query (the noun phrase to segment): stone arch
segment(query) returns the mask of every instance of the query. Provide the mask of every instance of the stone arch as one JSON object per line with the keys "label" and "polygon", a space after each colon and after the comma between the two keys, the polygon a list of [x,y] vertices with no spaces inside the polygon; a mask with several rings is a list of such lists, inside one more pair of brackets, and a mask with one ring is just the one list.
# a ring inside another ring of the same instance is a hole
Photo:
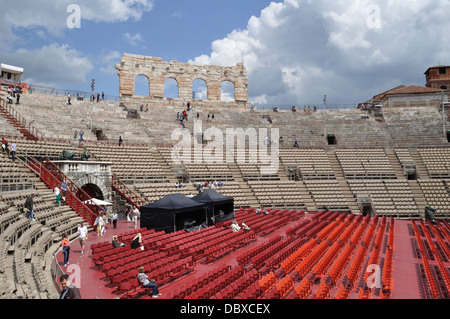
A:
{"label": "stone arch", "polygon": [[164,97],[167,98],[178,98],[180,89],[179,82],[176,77],[168,75],[165,79],[164,84]]}
{"label": "stone arch", "polygon": [[150,96],[150,79],[144,74],[137,74],[134,80],[134,96],[143,96],[147,97]]}
{"label": "stone arch", "polygon": [[207,100],[209,96],[208,93],[208,85],[207,81],[202,78],[199,77],[195,79],[192,84],[192,91],[195,92],[195,99],[198,100]]}
{"label": "stone arch", "polygon": [[86,186],[91,184],[97,186],[101,192],[104,200],[109,200],[109,202],[112,198],[111,190],[109,189],[103,180],[93,175],[88,174],[76,181],[76,185],[80,188],[82,188]]}
{"label": "stone arch", "polygon": [[440,89],[445,90],[449,89],[448,88],[446,85],[442,85],[440,88]]}
{"label": "stone arch", "polygon": [[221,92],[220,99],[222,101],[235,101],[236,92],[236,87],[235,82],[229,79],[222,79],[220,82],[220,88]]}

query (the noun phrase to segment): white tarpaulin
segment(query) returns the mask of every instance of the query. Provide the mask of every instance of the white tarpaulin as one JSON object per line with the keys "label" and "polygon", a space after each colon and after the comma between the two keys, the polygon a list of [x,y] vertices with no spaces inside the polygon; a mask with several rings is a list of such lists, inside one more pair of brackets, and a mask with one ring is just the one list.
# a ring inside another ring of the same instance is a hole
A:
{"label": "white tarpaulin", "polygon": [[1,71],[18,74],[22,74],[24,70],[23,68],[18,67],[1,63],[0,66],[0,71]]}
{"label": "white tarpaulin", "polygon": [[113,204],[112,203],[101,200],[94,198],[92,198],[84,202],[84,204],[95,204],[99,206],[113,206]]}

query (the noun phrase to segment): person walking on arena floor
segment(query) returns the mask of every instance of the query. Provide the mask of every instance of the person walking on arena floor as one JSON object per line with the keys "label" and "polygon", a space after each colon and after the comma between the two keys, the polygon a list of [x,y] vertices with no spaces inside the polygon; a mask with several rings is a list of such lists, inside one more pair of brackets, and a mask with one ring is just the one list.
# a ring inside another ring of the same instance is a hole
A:
{"label": "person walking on arena floor", "polygon": [[132,219],[134,223],[134,228],[136,229],[137,227],[138,219],[140,215],[140,213],[139,209],[135,206],[133,211],[132,214]]}
{"label": "person walking on arena floor", "polygon": [[103,218],[101,214],[99,214],[94,223],[94,226],[97,226],[96,231],[97,229],[97,236],[103,236],[102,231],[103,226],[104,222]]}
{"label": "person walking on arena floor", "polygon": [[81,299],[81,295],[79,290],[78,288],[74,286],[72,282],[69,282],[69,275],[65,274],[64,274],[60,276],[61,291],[59,300],[60,299]]}
{"label": "person walking on arena floor", "polygon": [[62,245],[62,251],[64,255],[64,267],[65,267],[69,264],[70,246],[70,242],[68,238],[68,234],[66,232],[63,236]]}
{"label": "person walking on arena floor", "polygon": [[81,222],[79,227],[78,227],[77,231],[79,235],[79,239],[81,250],[81,255],[85,254],[84,253],[85,245],[85,243],[88,238],[88,230],[86,226],[85,226],[83,222]]}
{"label": "person walking on arena floor", "polygon": [[112,216],[112,221],[114,230],[115,229],[117,228],[117,224],[118,216],[117,211],[114,210]]}
{"label": "person walking on arena floor", "polygon": [[159,293],[158,287],[156,281],[153,279],[149,279],[147,275],[145,273],[145,269],[144,267],[140,267],[139,270],[139,272],[137,276],[139,282],[142,283],[143,287],[146,288],[152,288],[152,298],[157,298],[163,294]]}

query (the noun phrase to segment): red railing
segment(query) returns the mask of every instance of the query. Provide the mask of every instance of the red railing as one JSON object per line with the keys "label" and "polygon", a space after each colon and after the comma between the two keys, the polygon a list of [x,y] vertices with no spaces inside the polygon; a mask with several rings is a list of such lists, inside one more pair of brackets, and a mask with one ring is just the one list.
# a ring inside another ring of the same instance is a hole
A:
{"label": "red railing", "polygon": [[5,99],[0,98],[0,107],[12,117],[22,128],[26,130],[33,136],[37,139],[44,139],[44,134],[33,126],[32,127],[31,122],[27,124],[27,120],[19,113],[8,103],[4,100]]}
{"label": "red railing", "polygon": [[53,190],[56,186],[60,186],[63,181],[67,186],[66,203],[91,226],[94,226],[95,220],[99,213],[104,211],[101,207],[95,204],[84,204],[84,201],[92,198],[71,180],[52,162],[46,159],[41,162],[39,162],[33,158],[28,158],[25,165],[34,171],[48,187]]}
{"label": "red railing", "polygon": [[116,177],[113,174],[112,179],[112,188],[122,195],[130,204],[135,206],[138,207],[138,208],[147,204],[144,200],[130,189],[121,181]]}

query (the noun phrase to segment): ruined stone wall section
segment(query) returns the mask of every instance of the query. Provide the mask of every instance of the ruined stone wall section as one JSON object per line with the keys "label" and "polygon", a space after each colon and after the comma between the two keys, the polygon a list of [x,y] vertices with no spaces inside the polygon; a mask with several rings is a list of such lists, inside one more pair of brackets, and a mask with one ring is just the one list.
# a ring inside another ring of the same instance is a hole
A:
{"label": "ruined stone wall section", "polygon": [[120,63],[115,66],[118,71],[120,90],[119,92],[121,99],[132,101],[135,98],[142,100],[142,97],[134,97],[136,76],[145,75],[149,80],[149,97],[145,97],[149,103],[155,100],[164,101],[164,86],[166,79],[171,78],[175,79],[178,84],[178,100],[192,101],[193,82],[197,79],[203,79],[206,83],[208,95],[204,102],[221,102],[221,86],[224,81],[229,81],[234,84],[235,92],[235,104],[242,106],[246,106],[248,102],[248,76],[246,68],[239,62],[236,66],[226,67],[210,65],[197,65],[175,61],[166,62],[161,59],[163,58],[129,54],[125,53],[122,58]]}

